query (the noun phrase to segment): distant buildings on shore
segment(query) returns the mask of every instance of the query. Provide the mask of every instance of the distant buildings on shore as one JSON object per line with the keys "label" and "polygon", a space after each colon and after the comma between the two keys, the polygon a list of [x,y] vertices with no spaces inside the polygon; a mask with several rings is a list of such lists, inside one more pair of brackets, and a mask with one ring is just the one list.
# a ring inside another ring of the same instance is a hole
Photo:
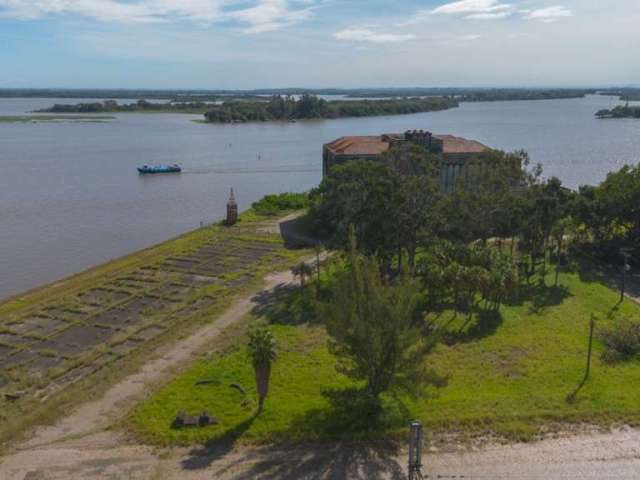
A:
{"label": "distant buildings on shore", "polygon": [[323,173],[325,177],[335,165],[339,165],[351,160],[360,159],[384,162],[384,154],[393,146],[408,142],[412,142],[421,146],[431,153],[440,157],[442,161],[440,175],[441,188],[445,191],[451,191],[456,183],[461,180],[465,182],[482,174],[488,166],[478,158],[479,154],[489,151],[490,148],[476,141],[450,135],[434,135],[430,132],[421,130],[411,130],[401,134],[386,134],[375,136],[348,136],[339,138],[323,146]]}

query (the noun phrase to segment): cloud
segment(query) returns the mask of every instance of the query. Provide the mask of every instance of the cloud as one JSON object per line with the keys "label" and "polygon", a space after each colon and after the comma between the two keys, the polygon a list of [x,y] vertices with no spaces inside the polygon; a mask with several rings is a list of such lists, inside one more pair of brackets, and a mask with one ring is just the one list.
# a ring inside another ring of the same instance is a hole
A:
{"label": "cloud", "polygon": [[275,30],[298,23],[309,18],[314,8],[313,0],[141,0],[134,1],[118,0],[0,0],[0,17],[9,17],[27,20],[41,18],[53,15],[77,15],[108,23],[136,24],[165,23],[180,21],[188,21],[205,24],[217,22],[229,22],[238,23],[246,33],[258,33]]}
{"label": "cloud", "polygon": [[340,31],[333,34],[333,38],[342,41],[360,42],[380,44],[399,43],[415,39],[417,35],[409,34],[402,34],[377,32],[373,30],[364,28],[353,28]]}
{"label": "cloud", "polygon": [[230,17],[248,24],[248,27],[244,28],[242,32],[250,34],[260,33],[277,30],[303,21],[311,17],[314,8],[313,3],[307,0],[299,2],[309,6],[298,9],[290,9],[288,0],[263,0],[255,6],[229,13]]}
{"label": "cloud", "polygon": [[530,11],[526,11],[525,18],[529,20],[536,20],[544,22],[551,22],[556,21],[562,18],[571,17],[573,16],[573,11],[563,6],[553,6],[545,8]]}
{"label": "cloud", "polygon": [[510,13],[513,9],[513,4],[502,3],[498,0],[460,0],[443,5],[430,11],[432,15],[466,15],[469,17],[481,15],[502,15],[496,18],[502,18]]}
{"label": "cloud", "polygon": [[506,18],[512,15],[512,11],[504,11],[500,12],[491,12],[479,13],[468,15],[464,18],[471,20],[494,20]]}

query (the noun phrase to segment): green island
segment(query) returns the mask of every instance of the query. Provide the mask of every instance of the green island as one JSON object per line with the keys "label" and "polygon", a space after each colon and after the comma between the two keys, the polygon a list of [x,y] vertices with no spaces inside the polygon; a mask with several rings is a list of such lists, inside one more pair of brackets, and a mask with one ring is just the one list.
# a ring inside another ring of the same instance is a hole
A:
{"label": "green island", "polygon": [[304,94],[297,100],[292,97],[275,96],[266,101],[256,102],[232,101],[211,107],[205,115],[205,121],[213,123],[238,123],[252,121],[270,121],[277,120],[281,121],[307,119],[329,119],[353,117],[363,117],[407,114],[445,110],[458,107],[458,103],[455,99],[436,97],[425,99],[416,98],[383,100],[343,101],[327,101],[313,95]]}
{"label": "green island", "polygon": [[115,117],[109,116],[84,116],[76,115],[72,116],[68,115],[63,116],[61,115],[22,115],[20,116],[0,116],[0,123],[49,123],[72,122],[103,122],[115,119]]}
{"label": "green island", "polygon": [[595,114],[597,118],[604,119],[609,119],[632,118],[640,118],[640,106],[631,106],[627,103],[626,105],[622,106],[618,106],[612,109],[604,109],[599,111]]}

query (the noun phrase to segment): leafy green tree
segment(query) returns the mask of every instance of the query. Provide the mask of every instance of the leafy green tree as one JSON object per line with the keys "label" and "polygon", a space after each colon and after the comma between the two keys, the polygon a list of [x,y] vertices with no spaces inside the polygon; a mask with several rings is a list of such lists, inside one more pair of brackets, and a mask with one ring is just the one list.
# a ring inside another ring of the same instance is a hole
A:
{"label": "leafy green tree", "polygon": [[254,370],[259,403],[258,411],[262,413],[264,406],[264,402],[268,394],[272,363],[277,357],[277,345],[274,337],[270,330],[265,326],[261,326],[251,331],[249,337],[248,349]]}
{"label": "leafy green tree", "polygon": [[323,180],[318,189],[313,192],[313,196],[319,200],[312,206],[311,213],[312,221],[322,236],[329,237],[329,243],[332,247],[344,250],[349,250],[349,230],[352,225],[360,241],[359,249],[368,256],[376,256],[383,268],[387,270],[398,247],[398,234],[395,221],[400,190],[397,178],[388,166],[372,161],[354,160],[332,168],[331,174]]}
{"label": "leafy green tree", "polygon": [[419,247],[428,245],[436,236],[441,224],[440,204],[442,197],[439,182],[440,158],[429,153],[421,146],[414,144],[401,144],[390,149],[385,155],[385,160],[390,167],[396,179],[398,192],[395,198],[397,202],[391,206],[397,209],[391,220],[395,222],[398,238],[398,265],[402,266],[402,250],[406,251],[409,271],[413,276],[415,269],[415,259]]}
{"label": "leafy green tree", "polygon": [[382,392],[395,388],[401,388],[416,393],[429,377],[424,360],[426,355],[434,346],[433,338],[423,334],[423,321],[416,321],[417,283],[409,281],[402,281],[396,285],[386,285],[382,282],[376,260],[356,253],[355,234],[352,234],[347,269],[337,277],[333,291],[334,297],[326,307],[327,330],[331,338],[329,346],[331,351],[338,359],[338,371],[354,379],[366,381],[366,390],[376,401]]}

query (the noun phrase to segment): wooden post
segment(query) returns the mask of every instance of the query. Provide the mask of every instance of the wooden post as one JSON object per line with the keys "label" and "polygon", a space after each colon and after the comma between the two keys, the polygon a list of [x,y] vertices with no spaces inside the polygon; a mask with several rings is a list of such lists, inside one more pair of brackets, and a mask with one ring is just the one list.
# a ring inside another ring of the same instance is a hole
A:
{"label": "wooden post", "polygon": [[591,365],[593,335],[595,327],[595,319],[592,314],[590,321],[589,343],[588,347],[587,366],[586,365],[585,382],[589,378]]}

